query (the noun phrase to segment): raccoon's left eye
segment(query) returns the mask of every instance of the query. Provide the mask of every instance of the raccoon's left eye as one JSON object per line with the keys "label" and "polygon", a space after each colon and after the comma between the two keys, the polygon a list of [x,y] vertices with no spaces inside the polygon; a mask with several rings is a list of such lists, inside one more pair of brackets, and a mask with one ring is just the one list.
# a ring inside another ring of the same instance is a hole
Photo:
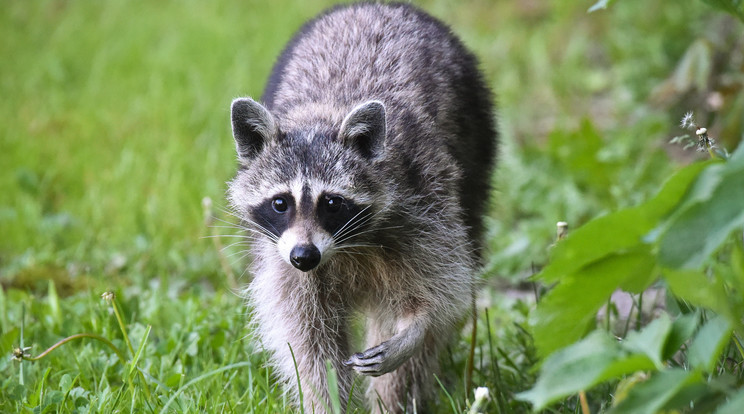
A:
{"label": "raccoon's left eye", "polygon": [[343,197],[337,196],[326,196],[324,201],[326,210],[331,213],[335,213],[339,211],[344,201]]}
{"label": "raccoon's left eye", "polygon": [[282,197],[278,197],[273,199],[272,204],[272,208],[278,213],[282,213],[286,212],[288,208],[288,204],[286,200]]}

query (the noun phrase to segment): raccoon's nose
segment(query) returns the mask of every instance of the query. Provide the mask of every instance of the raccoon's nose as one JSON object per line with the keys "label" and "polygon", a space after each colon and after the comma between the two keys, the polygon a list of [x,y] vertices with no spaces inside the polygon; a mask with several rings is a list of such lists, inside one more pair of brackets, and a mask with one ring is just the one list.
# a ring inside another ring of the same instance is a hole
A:
{"label": "raccoon's nose", "polygon": [[321,258],[321,254],[317,247],[311,244],[312,245],[298,245],[293,248],[290,253],[290,261],[293,266],[302,271],[306,272],[316,267],[320,262]]}

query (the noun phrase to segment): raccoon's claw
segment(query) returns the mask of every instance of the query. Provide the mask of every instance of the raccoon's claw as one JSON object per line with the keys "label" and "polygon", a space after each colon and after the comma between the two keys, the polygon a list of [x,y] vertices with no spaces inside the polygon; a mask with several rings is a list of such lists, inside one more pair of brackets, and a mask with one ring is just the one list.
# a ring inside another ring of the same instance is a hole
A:
{"label": "raccoon's claw", "polygon": [[414,354],[422,345],[425,335],[424,323],[419,322],[415,322],[405,329],[388,340],[361,353],[354,354],[349,360],[344,363],[354,369],[357,373],[376,377],[393,371],[400,366]]}
{"label": "raccoon's claw", "polygon": [[400,364],[396,364],[387,357],[388,353],[390,347],[387,342],[383,343],[367,350],[363,352],[354,354],[350,359],[344,362],[344,364],[353,368],[357,373],[376,377],[394,370]]}

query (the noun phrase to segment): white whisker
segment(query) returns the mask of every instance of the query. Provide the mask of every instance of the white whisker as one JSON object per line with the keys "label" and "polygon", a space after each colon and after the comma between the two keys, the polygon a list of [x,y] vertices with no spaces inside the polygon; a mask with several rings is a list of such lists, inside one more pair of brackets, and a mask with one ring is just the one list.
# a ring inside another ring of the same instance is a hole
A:
{"label": "white whisker", "polygon": [[377,231],[380,231],[394,229],[403,228],[403,226],[390,226],[386,227],[370,229],[369,229],[355,233],[353,233],[342,239],[336,241],[337,244],[341,244],[357,236]]}
{"label": "white whisker", "polygon": [[245,241],[236,241],[238,242],[234,242],[221,248],[220,251],[224,252],[226,250],[235,246],[249,246],[253,243]]}
{"label": "white whisker", "polygon": [[[360,228],[368,223],[374,217],[383,211],[391,204],[389,203],[378,211],[372,214],[367,214],[363,216],[358,218],[358,217],[361,212],[356,215],[346,223],[343,227],[349,226],[343,231],[338,231],[333,235],[334,240],[342,239],[348,234]],[[362,212],[367,209],[366,207]],[[356,219],[356,222],[353,221]]]}
{"label": "white whisker", "polygon": [[371,208],[371,204],[360,211],[350,219],[335,232],[332,236],[334,239],[351,223],[360,215],[370,208]]}
{"label": "white whisker", "polygon": [[368,223],[371,219],[371,215],[367,215],[359,219],[359,220],[348,227],[342,232],[334,237],[334,240],[340,240],[345,238],[349,234],[354,232],[362,227]]}

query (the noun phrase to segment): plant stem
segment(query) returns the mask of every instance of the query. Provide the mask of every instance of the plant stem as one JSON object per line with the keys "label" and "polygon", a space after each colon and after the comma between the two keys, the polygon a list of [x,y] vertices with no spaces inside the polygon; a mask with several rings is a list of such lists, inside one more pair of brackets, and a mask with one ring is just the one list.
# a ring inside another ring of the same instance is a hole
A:
{"label": "plant stem", "polygon": [[36,361],[44,357],[54,350],[68,342],[77,339],[88,338],[97,340],[102,342],[109,346],[117,355],[121,362],[125,364],[126,359],[122,351],[117,348],[114,344],[107,339],[99,335],[88,333],[83,333],[79,334],[76,334],[63,339],[56,343],[40,354],[35,357],[25,357],[22,359],[32,361]]}
{"label": "plant stem", "polygon": [[[23,302],[22,305],[21,323],[20,336],[20,344],[21,354],[22,356],[25,348],[24,345],[24,336],[25,314],[25,302]],[[24,386],[24,375],[23,364],[20,364],[19,371],[19,384]]]}
{"label": "plant stem", "polygon": [[467,362],[465,380],[465,385],[466,393],[470,394],[469,393],[472,386],[472,377],[474,368],[474,364],[475,350],[477,338],[477,311],[475,297],[475,288],[473,288],[472,301],[472,313],[473,311],[472,320],[473,324],[471,336],[471,341],[469,353]]}
{"label": "plant stem", "polygon": [[642,316],[643,308],[643,292],[641,292],[638,297],[638,311],[636,319],[636,328],[635,326],[636,331],[640,331],[642,326],[642,320],[643,314]]}
{"label": "plant stem", "polygon": [[111,300],[112,305],[123,336],[132,356],[135,354],[133,347],[130,341],[126,330],[125,325],[117,304],[116,300]]}
{"label": "plant stem", "polygon": [[607,300],[606,307],[606,330],[607,332],[611,332],[611,315],[610,315],[612,303],[612,295],[610,295]]}
{"label": "plant stem", "polygon": [[[133,359],[132,364],[132,369],[136,369],[136,363],[137,355],[134,350],[130,340],[127,333],[126,326],[124,322],[119,309],[118,304],[114,297],[112,297],[111,301],[117,320],[126,343],[129,349]],[[151,395],[148,384],[145,378],[143,373],[137,369],[139,375],[144,386],[145,393],[149,402]],[[145,341],[146,337],[142,340]],[[144,341],[142,345],[144,346]],[[149,328],[148,333],[149,335]]]}
{"label": "plant stem", "polygon": [[582,414],[591,414],[589,408],[588,403],[585,392],[584,391],[580,391],[579,393],[579,397],[582,410]]}

